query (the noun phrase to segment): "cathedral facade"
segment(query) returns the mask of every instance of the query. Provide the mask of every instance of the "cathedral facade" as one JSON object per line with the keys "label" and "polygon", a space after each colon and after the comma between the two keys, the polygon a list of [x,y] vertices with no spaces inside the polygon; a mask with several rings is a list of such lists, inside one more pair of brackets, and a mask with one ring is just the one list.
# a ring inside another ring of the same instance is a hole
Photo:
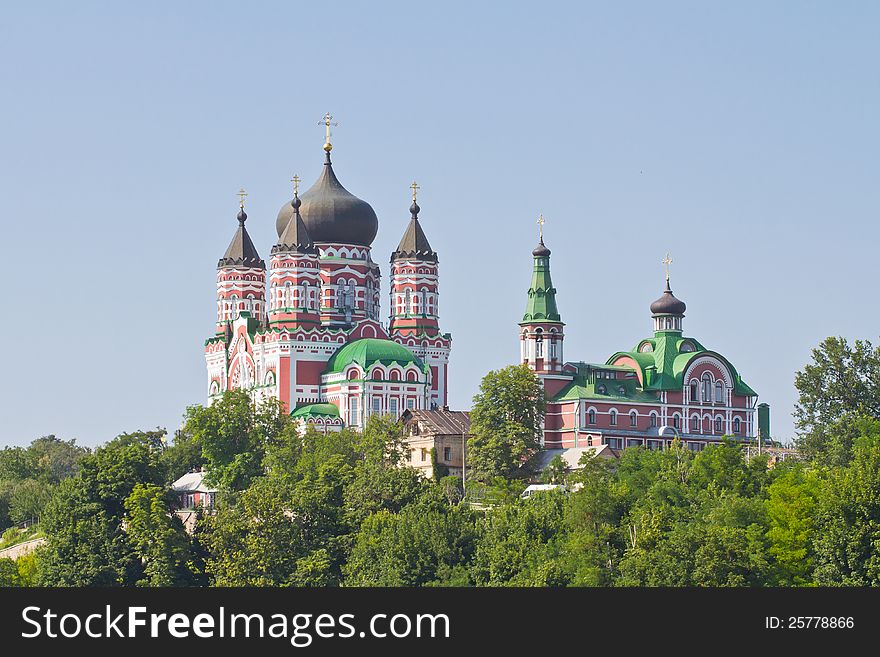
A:
{"label": "cathedral facade", "polygon": [[346,190],[335,175],[331,160],[330,119],[327,115],[323,168],[315,184],[300,196],[298,190],[298,177],[294,177],[294,197],[282,206],[276,221],[278,240],[271,250],[268,270],[248,234],[243,200],[237,217],[239,226],[217,268],[217,319],[215,335],[205,341],[209,401],[231,389],[246,389],[257,399],[279,399],[297,420],[324,429],[363,426],[370,414],[400,415],[403,411],[434,408],[447,405],[447,375],[452,336],[439,332],[438,259],[420,226],[415,182],[409,222],[397,249],[391,254],[390,317],[387,326],[380,321],[380,270],[371,257],[371,244],[378,232],[378,219],[372,207]]}
{"label": "cathedral facade", "polygon": [[520,362],[528,365],[542,381],[547,398],[542,444],[546,449],[607,446],[614,450],[640,446],[650,449],[665,449],[675,438],[696,452],[726,436],[740,441],[770,440],[769,405],[757,403],[758,396],[727,358],[682,332],[686,304],[674,296],[669,283],[668,256],[664,261],[667,265],[666,286],[661,296],[649,306],[654,332],[632,348],[612,354],[604,363],[566,362],[563,356],[564,331],[550,272],[550,250],[544,243],[542,231],[539,243],[532,252],[533,270],[526,310],[519,325]]}

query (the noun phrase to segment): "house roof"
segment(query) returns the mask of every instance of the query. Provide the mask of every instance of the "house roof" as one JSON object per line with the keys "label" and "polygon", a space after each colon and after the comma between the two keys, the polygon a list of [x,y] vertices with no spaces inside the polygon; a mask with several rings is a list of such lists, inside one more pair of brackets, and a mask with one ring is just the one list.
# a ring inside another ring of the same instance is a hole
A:
{"label": "house roof", "polygon": [[184,475],[175,481],[172,485],[172,490],[176,492],[203,492],[207,493],[218,492],[219,489],[208,485],[204,483],[204,477],[208,474],[202,470],[198,472],[191,472]]}
{"label": "house roof", "polygon": [[444,408],[429,410],[417,410],[407,409],[401,417],[405,424],[409,424],[415,420],[426,428],[428,432],[442,435],[461,434],[463,429],[466,433],[470,433],[470,414],[466,411],[454,411]]}
{"label": "house roof", "polygon": [[542,470],[548,467],[551,462],[558,456],[560,456],[568,469],[577,469],[581,467],[580,462],[581,457],[586,454],[608,458],[616,458],[618,453],[607,445],[593,446],[568,448],[560,449],[544,449],[535,456],[537,469]]}

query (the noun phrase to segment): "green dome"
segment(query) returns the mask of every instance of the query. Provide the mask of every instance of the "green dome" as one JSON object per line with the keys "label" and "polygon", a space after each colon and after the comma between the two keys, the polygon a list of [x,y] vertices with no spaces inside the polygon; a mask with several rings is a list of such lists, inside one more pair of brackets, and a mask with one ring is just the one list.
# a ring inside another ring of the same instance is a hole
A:
{"label": "green dome", "polygon": [[324,373],[327,374],[344,372],[350,364],[357,364],[365,373],[377,361],[386,366],[394,364],[404,367],[410,364],[415,364],[419,369],[424,370],[424,363],[405,347],[390,340],[371,338],[364,338],[352,342],[345,345],[335,352],[328,362]]}
{"label": "green dome", "polygon": [[334,404],[330,403],[315,403],[302,406],[296,409],[291,413],[291,417],[296,418],[319,417],[330,417],[334,418],[339,417],[338,407]]}

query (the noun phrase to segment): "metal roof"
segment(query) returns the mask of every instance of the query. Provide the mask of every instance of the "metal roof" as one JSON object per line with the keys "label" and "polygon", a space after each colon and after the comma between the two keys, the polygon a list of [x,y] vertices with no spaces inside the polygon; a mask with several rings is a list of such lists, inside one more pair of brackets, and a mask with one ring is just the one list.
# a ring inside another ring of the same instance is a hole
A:
{"label": "metal roof", "polygon": [[460,434],[463,432],[470,433],[470,417],[468,411],[454,411],[444,408],[429,410],[406,410],[401,417],[405,424],[409,424],[415,420],[426,428],[427,432],[442,435]]}
{"label": "metal roof", "polygon": [[203,492],[207,493],[218,492],[219,489],[208,485],[204,483],[204,477],[208,474],[202,470],[198,472],[191,472],[184,475],[175,481],[172,485],[172,490],[179,492]]}

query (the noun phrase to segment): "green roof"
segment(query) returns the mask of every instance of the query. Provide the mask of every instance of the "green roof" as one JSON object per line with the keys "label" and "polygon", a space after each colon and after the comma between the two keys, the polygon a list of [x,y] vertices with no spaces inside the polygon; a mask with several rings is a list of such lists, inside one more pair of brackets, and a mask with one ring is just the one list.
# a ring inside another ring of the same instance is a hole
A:
{"label": "green roof", "polygon": [[[553,401],[564,401],[582,399],[590,399],[611,401],[656,403],[658,398],[656,392],[646,392],[641,390],[639,382],[635,375],[635,371],[630,368],[586,363],[568,363],[577,367],[577,371],[571,383],[567,385],[558,393],[554,396]],[[601,376],[602,372],[617,373],[628,371],[633,373],[633,378],[610,378]]]}
{"label": "green roof", "polygon": [[296,418],[319,417],[339,417],[339,411],[337,406],[331,403],[316,403],[302,406],[296,409],[291,413],[291,417]]}
{"label": "green roof", "polygon": [[556,302],[556,290],[553,286],[550,274],[549,255],[545,256],[535,256],[532,281],[528,294],[527,308],[522,320],[523,323],[532,322],[554,322],[561,323],[561,319]]}
{"label": "green roof", "polygon": [[346,344],[336,351],[330,359],[324,372],[326,374],[344,372],[349,365],[356,364],[365,372],[373,365],[378,362],[386,366],[396,364],[403,367],[409,364],[414,364],[424,371],[425,367],[424,363],[407,348],[393,341],[373,338],[363,338]]}
{"label": "green roof", "polygon": [[[683,336],[677,331],[656,331],[653,338],[643,340],[630,351],[614,353],[608,360],[608,364],[622,357],[627,357],[636,362],[642,376],[644,391],[661,391],[680,390],[684,385],[683,377],[686,370],[692,360],[701,356],[710,355],[717,358],[727,366],[731,373],[734,383],[734,392],[740,395],[757,396],[756,392],[743,381],[733,366],[727,359],[716,352],[707,349],[695,339]],[[691,351],[681,350],[686,344]],[[649,344],[648,351],[644,351]]]}

